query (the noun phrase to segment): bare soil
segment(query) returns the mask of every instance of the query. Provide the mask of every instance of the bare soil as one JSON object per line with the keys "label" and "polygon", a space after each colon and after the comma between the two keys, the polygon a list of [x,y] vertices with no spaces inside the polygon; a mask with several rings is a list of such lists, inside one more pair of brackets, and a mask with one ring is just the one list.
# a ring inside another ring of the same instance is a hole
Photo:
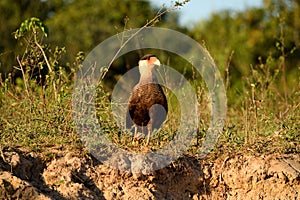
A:
{"label": "bare soil", "polygon": [[114,170],[107,167],[90,157],[79,152],[51,148],[45,153],[34,153],[22,148],[4,148],[0,153],[0,199],[107,199],[129,199],[133,200],[144,199],[172,199],[176,200],[185,199],[259,199],[300,199],[300,155],[296,154],[285,155],[281,154],[275,154],[264,156],[259,156],[243,154],[223,155],[213,159],[206,159],[200,160],[195,157],[186,155],[182,157],[177,161],[162,169],[156,171],[148,175],[134,174]]}

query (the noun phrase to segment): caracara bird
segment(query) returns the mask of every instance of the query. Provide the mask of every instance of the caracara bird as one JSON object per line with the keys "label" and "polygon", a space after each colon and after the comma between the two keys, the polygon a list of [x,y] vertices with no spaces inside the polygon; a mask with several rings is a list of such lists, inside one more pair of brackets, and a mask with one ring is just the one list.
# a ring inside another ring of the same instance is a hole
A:
{"label": "caracara bird", "polygon": [[148,54],[140,58],[138,65],[139,64],[140,79],[138,83],[134,88],[128,102],[128,108],[126,118],[126,128],[131,130],[134,134],[134,140],[137,134],[142,134],[143,138],[147,137],[146,145],[148,144],[151,135],[153,131],[159,129],[166,118],[168,110],[167,102],[166,97],[161,87],[158,83],[157,78],[155,72],[155,66],[160,66],[160,62],[155,55]]}

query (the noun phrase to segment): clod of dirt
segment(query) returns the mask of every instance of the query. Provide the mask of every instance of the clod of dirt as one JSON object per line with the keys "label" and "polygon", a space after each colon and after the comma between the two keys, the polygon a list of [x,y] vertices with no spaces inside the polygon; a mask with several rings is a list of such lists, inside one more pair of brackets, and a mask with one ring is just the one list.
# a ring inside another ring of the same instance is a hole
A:
{"label": "clod of dirt", "polygon": [[42,159],[44,155],[35,153],[22,149],[5,149],[1,151],[0,164],[0,199],[118,199],[129,199],[133,200],[142,199],[190,199],[194,200],[205,199],[300,199],[300,155],[280,155],[258,156],[248,155],[222,156],[216,159],[207,159],[201,160],[187,155],[182,157],[177,161],[162,169],[150,173],[146,175],[114,170],[87,156],[81,156],[73,152],[61,150],[52,152],[53,156],[49,159]]}
{"label": "clod of dirt", "polygon": [[40,193],[40,191],[28,183],[8,172],[0,172],[0,199],[35,199],[40,200],[38,199],[44,200],[48,199],[50,200],[50,198],[48,198],[44,195]]}
{"label": "clod of dirt", "polygon": [[[214,168],[212,171],[214,171],[213,178],[218,184],[214,186],[223,196],[225,195],[226,199],[300,199],[300,155],[281,155],[259,156],[253,156],[241,155],[236,157],[225,160],[220,169]],[[216,168],[220,165],[215,164]]]}

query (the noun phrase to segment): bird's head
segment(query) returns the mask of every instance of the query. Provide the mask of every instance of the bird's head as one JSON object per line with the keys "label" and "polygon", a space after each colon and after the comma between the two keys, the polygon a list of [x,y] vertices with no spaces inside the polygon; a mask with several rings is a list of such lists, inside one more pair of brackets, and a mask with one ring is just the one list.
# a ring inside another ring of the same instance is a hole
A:
{"label": "bird's head", "polygon": [[151,82],[157,82],[156,76],[154,71],[154,67],[156,66],[160,66],[160,62],[156,56],[151,54],[148,54],[142,57],[141,58],[139,62],[140,82],[140,83]]}
{"label": "bird's head", "polygon": [[144,55],[144,56],[140,58],[139,65],[140,72],[142,73],[142,71],[146,71],[151,70],[155,67],[153,66],[160,66],[161,64],[159,60],[155,55],[151,54],[148,54]]}

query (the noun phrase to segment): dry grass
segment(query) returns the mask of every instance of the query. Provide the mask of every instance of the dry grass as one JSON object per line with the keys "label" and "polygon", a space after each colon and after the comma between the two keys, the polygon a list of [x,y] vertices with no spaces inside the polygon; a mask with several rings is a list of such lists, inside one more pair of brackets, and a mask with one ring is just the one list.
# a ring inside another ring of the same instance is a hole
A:
{"label": "dry grass", "polygon": [[[33,40],[32,34],[38,34],[32,31],[26,38],[24,54],[19,60],[19,65],[15,68],[22,74],[22,78],[15,79],[11,74],[4,80],[0,80],[0,146],[24,146],[41,151],[50,146],[64,146],[77,149],[83,147],[77,134],[73,120],[72,105],[72,91],[75,74],[83,58],[80,53],[74,63],[64,66],[60,66],[60,59],[65,50],[56,48],[52,50],[46,46],[38,36]],[[240,78],[242,85],[239,91],[232,87],[229,71],[230,61],[224,77],[229,103],[227,113],[227,119],[224,130],[214,151],[220,153],[228,150],[237,151],[242,149],[259,153],[284,152],[282,153],[300,152],[300,85],[300,76],[295,80],[286,80],[288,76],[285,71],[284,59],[275,59],[270,57],[267,62],[251,67],[250,76]],[[110,93],[100,86],[97,90],[98,95],[96,99],[97,115],[103,131],[109,140],[123,148],[138,151],[143,149],[144,141],[133,145],[132,138],[122,132],[114,120],[111,110]],[[207,132],[210,118],[210,100],[204,82],[195,76],[193,71],[189,79],[195,90],[198,100],[198,108],[200,112],[199,121],[199,129],[193,145],[190,150],[197,153]],[[171,91],[166,90],[167,97],[169,102],[169,113],[167,121],[161,131],[152,138],[148,148],[155,149],[161,148],[173,139],[180,119],[180,111],[178,101]],[[53,70],[43,77],[41,71],[45,64]],[[300,75],[300,67],[296,72]],[[47,58],[42,55],[47,55]]]}

